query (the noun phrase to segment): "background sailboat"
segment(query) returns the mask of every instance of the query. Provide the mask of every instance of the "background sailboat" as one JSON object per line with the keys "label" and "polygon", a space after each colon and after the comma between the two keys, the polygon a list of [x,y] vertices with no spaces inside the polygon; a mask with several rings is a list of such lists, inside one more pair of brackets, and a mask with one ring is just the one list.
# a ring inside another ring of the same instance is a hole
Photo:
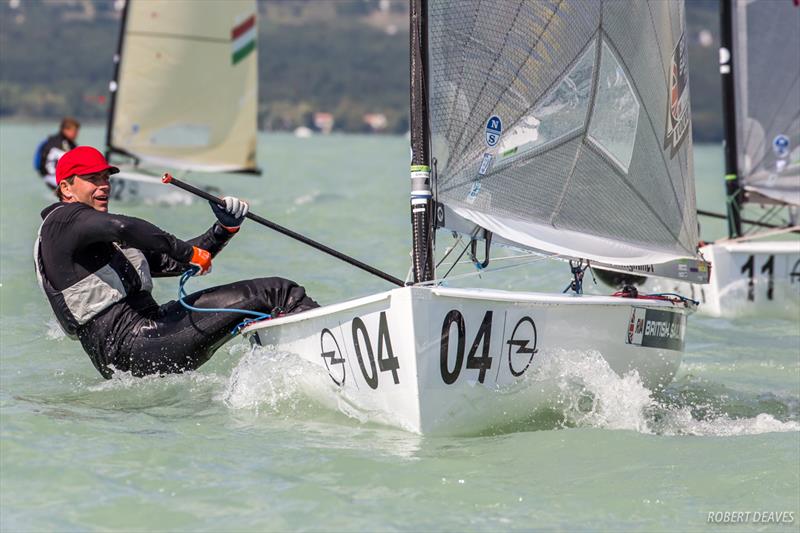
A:
{"label": "background sailboat", "polygon": [[[798,230],[798,209],[800,205],[800,61],[796,52],[800,47],[800,5],[791,0],[721,0],[721,47],[720,51],[725,135],[725,184],[727,195],[728,238],[701,247],[700,252],[712,265],[711,279],[707,286],[676,285],[668,287],[700,300],[699,312],[713,316],[770,316],[800,320],[800,240],[790,232]],[[762,226],[774,226],[768,231]]]}
{"label": "background sailboat", "polygon": [[[411,204],[413,252],[410,286],[247,326],[243,332],[254,343],[293,353],[328,371],[328,383],[309,382],[309,393],[329,402],[333,390],[337,406],[345,412],[419,433],[446,433],[478,430],[525,416],[554,399],[555,381],[547,370],[566,353],[600,353],[616,373],[636,372],[647,386],[658,387],[670,382],[680,362],[690,305],[668,299],[639,299],[581,295],[580,278],[588,260],[700,282],[707,280],[706,265],[696,257],[697,230],[691,148],[688,77],[683,2],[642,1],[630,2],[511,0],[498,3],[475,0],[411,0]],[[480,238],[488,255],[489,241],[573,261],[573,294],[447,288],[437,276],[434,258],[436,229],[446,229],[466,234],[473,258]]]}
{"label": "background sailboat", "polygon": [[158,178],[165,169],[172,169],[179,175],[188,172],[224,173],[257,173],[256,152],[258,87],[257,82],[257,8],[255,0],[227,0],[223,2],[196,2],[188,0],[128,0],[123,17],[114,77],[110,87],[112,95],[106,138],[107,150],[115,160],[129,163],[113,181],[113,195],[120,200],[164,200],[175,193],[186,199],[192,198],[175,190],[167,191]]}

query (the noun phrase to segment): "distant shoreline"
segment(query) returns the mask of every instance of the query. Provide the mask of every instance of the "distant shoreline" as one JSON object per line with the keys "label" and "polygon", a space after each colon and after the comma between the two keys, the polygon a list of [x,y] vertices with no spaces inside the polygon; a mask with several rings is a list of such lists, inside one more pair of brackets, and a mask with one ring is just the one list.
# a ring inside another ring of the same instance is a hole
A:
{"label": "distant shoreline", "polygon": [[[0,126],[9,125],[52,126],[53,132],[57,130],[60,118],[47,119],[38,117],[27,118],[23,116],[14,115],[16,116],[0,117]],[[315,132],[314,136],[318,138],[346,136],[377,137],[404,137],[407,133],[383,132],[372,132],[335,130],[328,134],[324,134]],[[82,127],[100,128],[105,129],[106,125],[106,121],[91,120],[81,121]],[[293,135],[293,130],[277,130],[279,129],[267,130],[259,129],[257,133],[271,133]]]}

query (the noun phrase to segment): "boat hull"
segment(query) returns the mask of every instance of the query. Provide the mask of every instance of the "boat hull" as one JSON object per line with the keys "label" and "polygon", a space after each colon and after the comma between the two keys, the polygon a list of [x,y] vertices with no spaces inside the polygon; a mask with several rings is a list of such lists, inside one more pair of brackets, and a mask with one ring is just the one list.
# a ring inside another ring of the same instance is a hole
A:
{"label": "boat hull", "polygon": [[764,317],[800,320],[800,241],[783,241],[737,242],[713,244],[700,248],[700,252],[712,265],[709,285],[701,285],[656,279],[649,280],[642,289],[647,292],[677,292],[699,301],[698,313],[707,316],[732,318],[743,317]]}
{"label": "boat hull", "polygon": [[110,180],[111,186],[111,198],[116,203],[141,204],[190,205],[194,198],[191,194],[175,187],[170,187],[164,184],[159,177],[128,168],[123,167],[118,174],[113,175]]}
{"label": "boat hull", "polygon": [[552,406],[557,397],[559,380],[550,372],[553,360],[565,354],[599,354],[619,376],[636,370],[643,384],[650,388],[663,387],[673,379],[682,355],[687,309],[664,302],[593,296],[551,295],[490,290],[407,287],[290,316],[251,324],[243,331],[253,344],[292,353],[322,368],[330,379],[324,381],[331,390],[321,391],[318,397],[341,409],[341,401],[360,412],[362,418],[422,434],[448,434],[469,433],[502,426],[530,416],[536,409]]}

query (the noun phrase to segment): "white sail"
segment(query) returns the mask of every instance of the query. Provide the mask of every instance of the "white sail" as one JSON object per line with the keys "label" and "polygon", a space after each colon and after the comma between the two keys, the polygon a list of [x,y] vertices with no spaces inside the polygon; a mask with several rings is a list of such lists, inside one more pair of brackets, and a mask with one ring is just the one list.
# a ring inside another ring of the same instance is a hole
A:
{"label": "white sail", "polygon": [[429,67],[428,80],[436,198],[449,212],[518,245],[565,256],[626,265],[642,265],[698,258],[686,42],[683,3],[663,0],[606,2],[593,1],[506,0],[498,3],[475,0],[430,0],[428,12]]}
{"label": "white sail", "polygon": [[188,0],[129,0],[126,12],[117,80],[111,86],[115,90],[109,134],[109,149],[133,155],[142,162],[181,169],[214,172],[256,170],[257,92],[257,12],[255,0],[233,0],[201,2]]}
{"label": "white sail", "polygon": [[800,51],[800,6],[792,0],[736,0],[733,12],[733,56],[736,114],[737,154],[739,177],[753,201],[769,200],[800,206]]}

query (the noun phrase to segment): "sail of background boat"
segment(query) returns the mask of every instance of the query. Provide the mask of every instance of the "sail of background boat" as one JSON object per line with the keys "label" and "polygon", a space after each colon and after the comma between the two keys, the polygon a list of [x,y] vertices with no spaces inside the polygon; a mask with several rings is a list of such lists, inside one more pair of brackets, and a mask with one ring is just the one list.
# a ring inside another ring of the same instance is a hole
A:
{"label": "sail of background boat", "polygon": [[[688,294],[700,301],[699,312],[710,316],[776,318],[796,319],[800,310],[800,285],[797,281],[800,274],[800,243],[789,233],[797,231],[797,207],[800,203],[800,64],[796,51],[800,46],[800,5],[791,0],[720,0],[720,67],[725,138],[725,181],[727,216],[706,211],[701,214],[728,220],[728,236],[700,246],[699,252],[713,265],[709,283],[703,286],[681,283],[664,286],[659,282],[648,282],[644,288],[653,291],[666,290]],[[743,217],[742,208],[749,205],[750,214],[748,218]]]}
{"label": "sail of background boat", "polygon": [[213,172],[257,172],[256,149],[258,85],[257,80],[257,11],[255,0],[232,0],[198,3],[185,0],[128,0],[124,17],[115,79],[112,83],[112,103],[107,134],[107,145],[111,154],[131,157],[139,164],[190,171]]}
{"label": "sail of background boat", "polygon": [[447,208],[438,213],[440,225],[451,228],[480,226],[512,245],[558,255],[624,265],[660,264],[678,261],[684,265],[683,273],[705,268],[697,259],[697,227],[693,170],[687,51],[683,7],[681,2],[511,1],[496,3],[473,0],[432,0],[429,5],[429,95],[436,199]]}
{"label": "sail of background boat", "polygon": [[763,203],[775,203],[800,206],[800,55],[800,7],[793,1],[754,0],[748,1],[739,0],[732,5],[733,70],[735,101],[735,119],[738,173],[740,182],[747,194],[742,200]]}

